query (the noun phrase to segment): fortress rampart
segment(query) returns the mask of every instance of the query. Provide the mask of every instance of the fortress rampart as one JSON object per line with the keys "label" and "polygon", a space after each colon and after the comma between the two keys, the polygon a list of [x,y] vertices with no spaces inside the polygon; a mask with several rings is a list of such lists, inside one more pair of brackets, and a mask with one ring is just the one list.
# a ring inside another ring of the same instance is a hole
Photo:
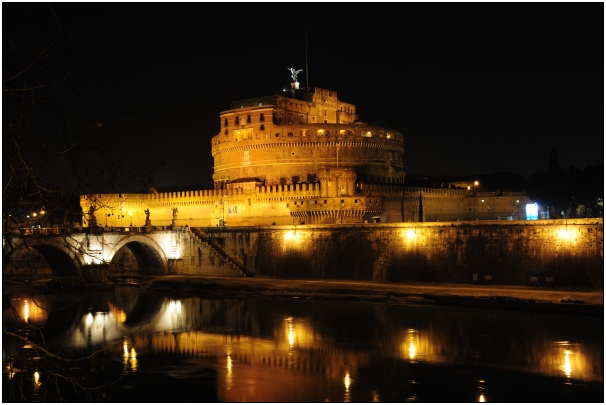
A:
{"label": "fortress rampart", "polygon": [[[260,186],[251,189],[231,188],[220,190],[201,190],[158,193],[152,190],[148,193],[124,194],[98,194],[81,196],[81,205],[83,212],[82,226],[116,227],[141,226],[170,227],[203,227],[223,225],[236,226],[311,224],[337,224],[341,223],[388,222],[457,221],[473,219],[473,196],[465,190],[406,187],[399,185],[379,185],[356,182],[349,178],[338,182],[297,183],[288,185]],[[524,206],[528,199],[524,196],[510,196],[490,195],[476,198],[477,212],[485,219],[515,219],[524,218]],[[149,211],[149,224],[145,210]],[[346,177],[347,170],[342,171]],[[335,179],[341,179],[338,174]]]}

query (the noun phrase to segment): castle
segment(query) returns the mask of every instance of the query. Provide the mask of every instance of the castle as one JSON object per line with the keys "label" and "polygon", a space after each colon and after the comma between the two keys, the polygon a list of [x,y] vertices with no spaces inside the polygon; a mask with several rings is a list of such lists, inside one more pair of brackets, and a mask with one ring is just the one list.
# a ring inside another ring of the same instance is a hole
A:
{"label": "castle", "polygon": [[213,190],[158,192],[152,188],[146,193],[129,193],[82,195],[80,201],[83,214],[82,226],[129,227],[172,227],[249,226],[428,221],[452,221],[482,219],[523,219],[527,197],[519,194],[507,195],[499,190],[481,195],[471,183],[449,188],[417,188],[405,186],[404,153],[404,134],[394,129],[368,124],[358,120],[355,105],[341,101],[336,92],[319,88],[300,88],[296,70],[290,68],[293,81],[290,90],[280,94],[232,102],[231,109],[220,112],[220,132],[212,138],[212,156],[214,160]]}

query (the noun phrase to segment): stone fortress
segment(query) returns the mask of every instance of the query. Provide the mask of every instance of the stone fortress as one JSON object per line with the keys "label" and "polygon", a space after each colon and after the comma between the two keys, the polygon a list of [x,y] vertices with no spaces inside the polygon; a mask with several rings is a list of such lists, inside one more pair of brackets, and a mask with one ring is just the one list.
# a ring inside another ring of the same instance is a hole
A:
{"label": "stone fortress", "polygon": [[355,105],[341,101],[336,92],[319,88],[300,88],[296,75],[301,71],[290,68],[292,80],[290,92],[233,102],[230,109],[220,113],[220,132],[212,138],[212,154],[214,161],[213,190],[188,191],[133,193],[82,195],[80,203],[83,214],[82,226],[129,227],[153,226],[161,227],[256,226],[306,224],[342,224],[388,222],[454,221],[480,219],[525,219],[524,208],[529,199],[521,193],[506,194],[500,190],[481,194],[471,182],[462,182],[447,188],[418,188],[405,186],[404,153],[404,136],[399,130],[359,122]]}

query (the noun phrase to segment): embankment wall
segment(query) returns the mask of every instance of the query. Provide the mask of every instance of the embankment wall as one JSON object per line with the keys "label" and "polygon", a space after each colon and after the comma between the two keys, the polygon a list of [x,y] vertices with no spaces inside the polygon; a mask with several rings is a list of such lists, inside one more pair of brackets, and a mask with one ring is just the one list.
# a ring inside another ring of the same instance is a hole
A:
{"label": "embankment wall", "polygon": [[425,223],[318,225],[276,226],[240,229],[227,227],[200,229],[208,237],[212,237],[230,258],[253,276],[310,279],[339,279],[399,282],[435,282],[522,285],[602,287],[604,270],[603,253],[603,219],[580,219],[576,220],[503,221],[484,221]]}

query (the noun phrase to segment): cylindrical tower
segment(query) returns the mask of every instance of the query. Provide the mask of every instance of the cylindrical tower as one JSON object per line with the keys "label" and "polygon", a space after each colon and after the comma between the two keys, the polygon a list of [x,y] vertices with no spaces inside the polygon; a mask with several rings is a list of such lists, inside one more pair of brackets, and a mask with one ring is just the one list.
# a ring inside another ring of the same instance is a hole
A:
{"label": "cylindrical tower", "polygon": [[304,90],[291,93],[292,97],[278,96],[260,98],[233,103],[233,109],[221,112],[221,132],[212,138],[212,154],[214,161],[214,172],[213,177],[215,188],[223,188],[230,184],[236,186],[238,182],[254,184],[253,179],[268,186],[320,181],[319,175],[327,167],[346,168],[355,174],[356,179],[367,183],[388,184],[402,184],[405,176],[403,165],[404,139],[400,132],[387,128],[356,122],[355,106],[338,100],[336,93],[316,88],[314,93],[308,93]]}

